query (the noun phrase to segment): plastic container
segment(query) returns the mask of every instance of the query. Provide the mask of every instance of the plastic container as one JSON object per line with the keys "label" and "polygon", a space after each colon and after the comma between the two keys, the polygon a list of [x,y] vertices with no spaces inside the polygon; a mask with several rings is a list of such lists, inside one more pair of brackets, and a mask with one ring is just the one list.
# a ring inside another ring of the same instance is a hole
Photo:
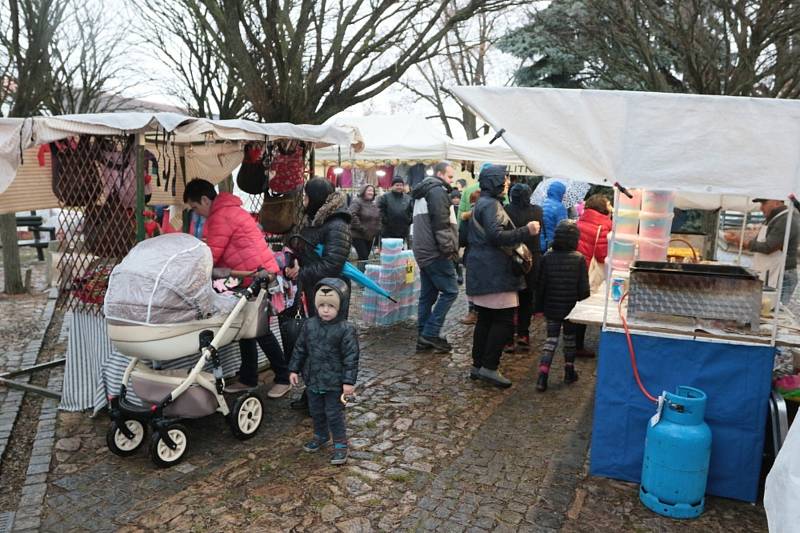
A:
{"label": "plastic container", "polygon": [[617,214],[615,219],[617,235],[636,235],[639,224],[639,211],[626,210],[620,209]]}
{"label": "plastic container", "polygon": [[639,235],[645,239],[668,240],[671,233],[671,229],[674,213],[656,213],[643,211],[639,213]]}
{"label": "plastic container", "polygon": [[672,191],[656,190],[644,190],[642,196],[641,210],[646,212],[655,213],[661,213],[668,214],[673,213],[675,197],[675,193]]}
{"label": "plastic container", "polygon": [[611,248],[612,260],[612,268],[619,270],[626,270],[634,259],[636,246],[636,239],[625,239],[623,236],[613,238]]}
{"label": "plastic container", "polygon": [[642,191],[639,189],[627,189],[632,194],[633,198],[628,198],[625,194],[621,193],[618,196],[619,210],[626,210],[637,211],[641,209],[642,197]]}
{"label": "plastic container", "polygon": [[702,390],[680,385],[675,393],[665,393],[665,400],[658,420],[652,421],[647,426],[640,490],[640,499],[645,506],[658,514],[677,519],[695,518],[703,512],[711,452],[712,432],[704,420],[707,397]]}
{"label": "plastic container", "polygon": [[668,239],[651,239],[639,238],[639,248],[638,259],[644,261],[666,261],[668,246]]}

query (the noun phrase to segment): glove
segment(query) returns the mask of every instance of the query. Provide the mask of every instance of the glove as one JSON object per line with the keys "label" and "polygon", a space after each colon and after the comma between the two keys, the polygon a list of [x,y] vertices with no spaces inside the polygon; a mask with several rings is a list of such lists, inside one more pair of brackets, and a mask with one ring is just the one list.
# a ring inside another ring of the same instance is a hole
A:
{"label": "glove", "polygon": [[212,269],[212,278],[228,278],[231,274],[231,268],[216,267]]}

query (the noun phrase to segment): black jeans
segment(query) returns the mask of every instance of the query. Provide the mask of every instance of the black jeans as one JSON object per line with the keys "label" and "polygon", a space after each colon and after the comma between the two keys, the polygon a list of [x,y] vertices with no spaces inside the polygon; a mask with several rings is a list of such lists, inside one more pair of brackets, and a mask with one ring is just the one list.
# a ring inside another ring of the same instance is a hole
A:
{"label": "black jeans", "polygon": [[334,391],[328,391],[322,394],[311,391],[307,389],[309,411],[313,421],[313,427],[315,438],[323,442],[328,440],[329,435],[332,435],[334,443],[347,443],[344,411],[344,407],[340,400],[342,390]]}
{"label": "black jeans", "polygon": [[482,307],[476,305],[477,321],[474,329],[472,355],[473,359],[473,366],[490,370],[497,370],[504,346],[510,341],[513,335],[513,323],[515,308],[493,309]]}
{"label": "black jeans", "polygon": [[356,251],[358,256],[358,261],[366,261],[369,257],[371,250],[372,246],[372,242],[364,239],[352,238],[352,244]]}
{"label": "black jeans", "polygon": [[239,380],[244,384],[255,387],[258,383],[258,344],[268,359],[275,375],[274,382],[281,384],[289,384],[289,377],[288,366],[280,345],[272,332],[268,331],[265,335],[256,339],[243,339],[239,341],[239,346],[242,360],[239,372]]}
{"label": "black jeans", "polygon": [[520,336],[529,337],[529,331],[531,319],[533,312],[533,306],[534,294],[532,289],[528,288],[518,292],[519,303],[517,321],[517,335]]}

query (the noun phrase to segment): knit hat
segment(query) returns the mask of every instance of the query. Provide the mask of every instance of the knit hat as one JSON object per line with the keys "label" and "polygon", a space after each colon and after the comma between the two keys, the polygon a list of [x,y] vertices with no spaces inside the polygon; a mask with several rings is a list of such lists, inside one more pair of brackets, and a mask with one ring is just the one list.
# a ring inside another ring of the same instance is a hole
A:
{"label": "knit hat", "polygon": [[328,304],[335,308],[337,312],[341,309],[341,304],[339,292],[335,289],[327,285],[320,285],[315,294],[314,301],[315,308],[319,308],[323,304]]}
{"label": "knit hat", "polygon": [[393,185],[397,183],[405,184],[405,181],[403,177],[399,175],[395,175],[392,179],[391,184]]}
{"label": "knit hat", "polygon": [[332,184],[324,178],[315,177],[307,182],[304,189],[309,201],[306,209],[306,213],[309,219],[313,219],[317,212],[325,203],[328,198],[335,190]]}

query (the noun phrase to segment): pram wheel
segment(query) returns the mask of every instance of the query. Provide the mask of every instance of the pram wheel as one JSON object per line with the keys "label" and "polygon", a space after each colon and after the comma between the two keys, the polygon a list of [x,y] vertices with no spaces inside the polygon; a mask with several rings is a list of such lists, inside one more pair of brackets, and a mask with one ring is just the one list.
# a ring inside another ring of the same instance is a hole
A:
{"label": "pram wheel", "polygon": [[250,392],[240,396],[235,403],[233,408],[230,413],[228,418],[232,432],[237,439],[242,440],[246,440],[254,436],[259,429],[263,418],[263,405],[262,400],[255,394]]}
{"label": "pram wheel", "polygon": [[[178,424],[172,424],[163,430],[157,431],[152,435],[150,445],[150,453],[152,461],[158,466],[163,468],[170,467],[180,462],[183,458],[188,447],[187,429],[182,425]],[[163,431],[175,445],[174,449],[167,444],[162,436]]]}
{"label": "pram wheel", "polygon": [[118,422],[114,421],[109,428],[106,435],[106,442],[109,449],[115,454],[122,457],[133,455],[140,448],[144,441],[146,433],[145,427],[140,421],[131,419],[124,421],[125,427],[133,434],[133,438],[128,438],[122,430]]}

